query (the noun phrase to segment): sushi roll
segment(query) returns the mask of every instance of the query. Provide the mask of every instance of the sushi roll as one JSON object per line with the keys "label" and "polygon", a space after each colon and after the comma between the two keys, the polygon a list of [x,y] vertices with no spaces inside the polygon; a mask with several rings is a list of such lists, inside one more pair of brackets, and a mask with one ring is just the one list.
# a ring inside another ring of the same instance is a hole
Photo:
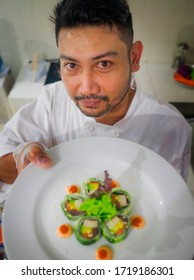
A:
{"label": "sushi roll", "polygon": [[69,220],[75,220],[79,218],[81,216],[85,215],[85,212],[80,210],[80,207],[84,200],[84,198],[80,195],[67,195],[64,200],[61,204],[61,207],[64,213]]}
{"label": "sushi roll", "polygon": [[85,189],[85,192],[88,197],[97,197],[101,195],[104,191],[104,185],[103,181],[100,180],[96,178],[92,178],[88,179],[85,183],[84,181],[83,185]]}
{"label": "sushi roll", "polygon": [[105,238],[110,242],[112,243],[116,243],[122,241],[127,237],[129,229],[129,220],[128,216],[119,214],[117,215],[116,215],[110,219],[105,221],[105,222],[102,227],[102,233]]}
{"label": "sushi roll", "polygon": [[127,215],[129,215],[132,209],[133,204],[132,203],[132,199],[128,192],[120,188],[117,188],[113,190],[110,195],[112,200],[112,203],[116,206],[116,210],[120,213]]}
{"label": "sushi roll", "polygon": [[74,229],[75,235],[76,237],[79,242],[84,245],[88,245],[96,242],[100,239],[101,235],[101,220],[93,216],[86,216],[81,218],[80,218],[75,226],[75,231]]}

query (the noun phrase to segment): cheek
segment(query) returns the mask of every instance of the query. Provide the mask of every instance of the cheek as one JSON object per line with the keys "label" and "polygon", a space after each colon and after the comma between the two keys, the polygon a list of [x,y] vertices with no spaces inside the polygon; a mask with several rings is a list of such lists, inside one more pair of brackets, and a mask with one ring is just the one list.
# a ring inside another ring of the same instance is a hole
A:
{"label": "cheek", "polygon": [[130,79],[129,75],[126,70],[126,72],[121,74],[122,75],[117,75],[110,77],[112,78],[108,80],[107,85],[107,94],[109,91],[109,95],[114,99],[118,96],[124,91],[127,89],[130,81]]}

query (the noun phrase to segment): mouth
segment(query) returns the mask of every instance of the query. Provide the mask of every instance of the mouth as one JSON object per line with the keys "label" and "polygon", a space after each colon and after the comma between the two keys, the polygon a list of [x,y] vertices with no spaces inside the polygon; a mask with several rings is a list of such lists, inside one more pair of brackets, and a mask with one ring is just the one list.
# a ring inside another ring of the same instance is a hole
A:
{"label": "mouth", "polygon": [[84,96],[79,96],[75,97],[75,99],[77,102],[77,104],[81,105],[87,108],[94,108],[98,107],[100,103],[104,101],[108,101],[108,97],[104,96],[101,96],[92,94],[88,96],[82,95]]}
{"label": "mouth", "polygon": [[81,100],[80,103],[85,107],[90,108],[94,108],[98,107],[98,106],[102,101],[103,100],[92,99],[86,100],[88,99],[84,100]]}

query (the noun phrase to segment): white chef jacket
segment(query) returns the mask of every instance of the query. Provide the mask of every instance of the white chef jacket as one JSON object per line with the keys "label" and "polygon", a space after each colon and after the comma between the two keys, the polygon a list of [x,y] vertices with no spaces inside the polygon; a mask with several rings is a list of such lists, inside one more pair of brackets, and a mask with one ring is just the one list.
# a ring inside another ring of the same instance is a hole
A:
{"label": "white chef jacket", "polygon": [[44,86],[41,93],[37,99],[21,108],[6,125],[0,136],[0,156],[7,153],[13,152],[18,145],[24,142],[36,141],[41,143],[50,148],[58,144],[74,139],[78,138],[95,136],[108,137],[118,137],[138,143],[156,152],[174,166],[184,179],[187,178],[191,152],[191,135],[192,129],[181,114],[172,106],[166,103],[160,101],[154,97],[147,94],[142,91],[139,85],[137,85],[136,93],[125,117],[113,125],[107,125],[96,122],[94,118],[85,116],[77,107],[71,99],[61,81],[55,83]]}

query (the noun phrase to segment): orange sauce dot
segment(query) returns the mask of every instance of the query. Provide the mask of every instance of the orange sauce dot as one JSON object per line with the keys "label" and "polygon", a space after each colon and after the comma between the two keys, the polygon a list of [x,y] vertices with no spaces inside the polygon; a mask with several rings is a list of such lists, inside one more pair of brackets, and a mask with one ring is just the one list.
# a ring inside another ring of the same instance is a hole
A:
{"label": "orange sauce dot", "polygon": [[99,255],[100,259],[106,259],[107,255],[107,251],[103,249],[102,248],[99,252]]}
{"label": "orange sauce dot", "polygon": [[107,246],[99,246],[101,247],[97,248],[96,253],[96,259],[99,260],[109,260],[113,259],[113,252],[111,248]]}
{"label": "orange sauce dot", "polygon": [[143,228],[145,225],[145,221],[143,217],[139,215],[134,215],[136,216],[133,216],[130,218],[131,224],[132,227],[138,229]]}
{"label": "orange sauce dot", "polygon": [[69,228],[68,226],[64,224],[64,226],[63,224],[60,228],[61,233],[65,234],[66,233],[68,232]]}
{"label": "orange sauce dot", "polygon": [[67,190],[67,193],[71,194],[76,193],[80,193],[80,188],[79,187],[75,185],[70,185],[72,186],[68,186],[66,190]]}
{"label": "orange sauce dot", "polygon": [[114,180],[112,180],[111,184],[111,188],[115,188],[119,186],[118,182]]}
{"label": "orange sauce dot", "polygon": [[71,236],[73,232],[73,230],[71,226],[72,225],[67,224],[64,224],[60,225],[57,229],[57,236],[61,238],[66,238]]}

